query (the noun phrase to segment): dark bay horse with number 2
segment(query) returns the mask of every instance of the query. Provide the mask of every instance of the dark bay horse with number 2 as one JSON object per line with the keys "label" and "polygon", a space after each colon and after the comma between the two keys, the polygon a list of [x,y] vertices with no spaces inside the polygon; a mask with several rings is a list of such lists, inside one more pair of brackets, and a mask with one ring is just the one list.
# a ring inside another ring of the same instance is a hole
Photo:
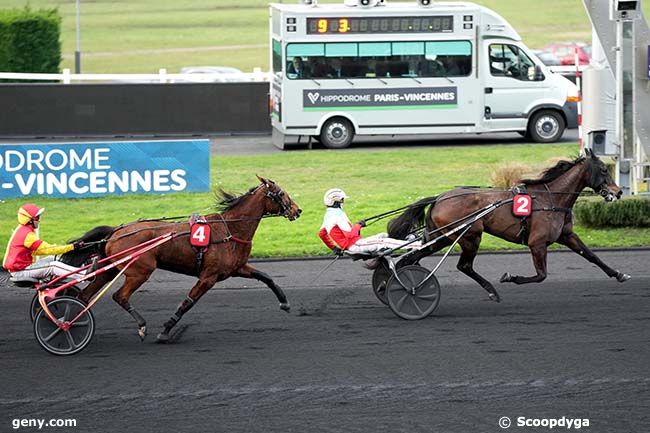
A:
{"label": "dark bay horse with number 2", "polygon": [[[281,216],[293,221],[303,212],[284,190],[273,181],[259,177],[261,184],[239,197],[220,191],[221,200],[217,207],[222,212],[206,215],[206,220],[210,227],[210,242],[197,269],[197,251],[190,244],[189,222],[173,222],[150,220],[131,223],[116,228],[105,226],[93,229],[80,239],[87,242],[105,239],[106,243],[97,252],[104,258],[170,232],[177,232],[177,237],[143,255],[126,270],[124,283],[112,298],[137,321],[139,336],[144,339],[146,332],[146,321],[129,302],[131,296],[151,275],[158,268],[198,277],[198,281],[191,289],[186,299],[182,301],[175,313],[164,325],[162,332],[158,336],[158,342],[168,342],[170,331],[186,312],[211,288],[218,282],[230,277],[252,278],[263,282],[273,291],[280,303],[280,308],[288,312],[291,306],[281,288],[266,274],[248,265],[254,235],[262,217]],[[86,302],[116,275],[121,267],[103,273],[83,291],[79,298]],[[61,256],[64,261],[71,262],[83,260],[78,253],[83,252],[87,258],[93,252],[80,250]]]}
{"label": "dark bay horse with number 2", "polygon": [[[613,269],[606,265],[587,247],[573,230],[572,208],[582,190],[589,187],[609,201],[620,198],[622,191],[613,181],[604,163],[587,149],[586,155],[573,161],[561,161],[544,172],[540,178],[522,181],[528,194],[532,197],[532,214],[524,220],[513,215],[511,206],[504,205],[473,224],[467,233],[458,241],[462,251],[457,267],[462,272],[480,284],[489,294],[490,299],[500,302],[500,297],[492,284],[474,270],[473,265],[484,232],[514,243],[522,243],[528,246],[532,255],[536,275],[528,277],[504,274],[500,281],[522,284],[544,281],[547,274],[547,247],[556,242],[566,246],[600,268],[610,277],[616,277],[619,282],[627,281],[630,276]],[[389,223],[388,232],[390,237],[403,239],[421,225],[425,224],[425,241],[441,235],[437,228],[450,225],[448,229],[453,228],[454,222],[492,203],[513,198],[513,191],[483,190],[458,188],[435,197],[425,198],[413,204],[401,215]],[[421,259],[451,244],[456,235],[416,252],[400,265],[416,263]]]}

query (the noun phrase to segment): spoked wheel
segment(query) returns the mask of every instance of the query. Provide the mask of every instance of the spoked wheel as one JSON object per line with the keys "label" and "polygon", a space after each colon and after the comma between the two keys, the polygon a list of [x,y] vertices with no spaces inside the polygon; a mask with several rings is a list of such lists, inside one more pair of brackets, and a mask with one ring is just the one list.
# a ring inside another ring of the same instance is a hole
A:
{"label": "spoked wheel", "polygon": [[378,267],[374,271],[372,277],[372,285],[373,291],[376,296],[383,304],[388,305],[388,300],[386,297],[386,287],[389,279],[391,278],[392,274],[385,259],[380,258]]}
{"label": "spoked wheel", "polygon": [[[423,267],[416,265],[410,265],[397,269],[397,275],[398,279],[393,275],[388,281],[386,291],[389,306],[396,315],[406,320],[418,320],[426,317],[434,311],[439,304],[441,293],[439,284],[434,274],[424,282],[430,271]],[[400,282],[404,283],[404,287]]]}
{"label": "spoked wheel", "polygon": [[[40,304],[38,300],[38,293],[36,293],[32,299],[30,307],[30,318],[31,322],[34,322],[36,316],[41,309]],[[81,289],[75,286],[71,286],[61,292],[61,294],[57,296],[67,296],[75,298],[81,293]]]}
{"label": "spoked wheel", "polygon": [[[52,354],[57,355],[72,355],[77,353],[84,349],[90,342],[94,334],[95,327],[94,318],[90,310],[86,311],[76,322],[72,323],[68,330],[63,330],[50,320],[50,319],[41,308],[37,314],[34,323],[34,330],[36,338],[43,349]],[[70,297],[61,296],[54,299],[47,304],[48,308],[56,319],[62,322],[69,321],[75,318],[85,307],[84,303],[77,299]]]}

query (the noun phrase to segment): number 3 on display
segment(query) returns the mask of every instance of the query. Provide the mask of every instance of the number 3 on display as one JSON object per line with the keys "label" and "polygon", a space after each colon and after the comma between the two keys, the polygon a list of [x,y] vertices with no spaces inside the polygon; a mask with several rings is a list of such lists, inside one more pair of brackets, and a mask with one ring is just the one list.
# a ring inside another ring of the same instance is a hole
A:
{"label": "number 3 on display", "polygon": [[339,31],[340,33],[344,33],[348,32],[350,28],[348,19],[342,18],[343,19],[339,19]]}
{"label": "number 3 on display", "polygon": [[532,211],[532,200],[530,195],[524,194],[516,194],[513,200],[513,214],[516,216],[529,216]]}

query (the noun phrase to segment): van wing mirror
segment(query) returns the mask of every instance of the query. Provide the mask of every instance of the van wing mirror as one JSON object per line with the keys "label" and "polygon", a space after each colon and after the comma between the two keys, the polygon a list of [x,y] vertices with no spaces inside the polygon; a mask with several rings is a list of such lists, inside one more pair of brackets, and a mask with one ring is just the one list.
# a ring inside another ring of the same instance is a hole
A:
{"label": "van wing mirror", "polygon": [[528,80],[531,81],[543,81],[545,78],[544,74],[541,67],[539,65],[535,65],[528,68]]}

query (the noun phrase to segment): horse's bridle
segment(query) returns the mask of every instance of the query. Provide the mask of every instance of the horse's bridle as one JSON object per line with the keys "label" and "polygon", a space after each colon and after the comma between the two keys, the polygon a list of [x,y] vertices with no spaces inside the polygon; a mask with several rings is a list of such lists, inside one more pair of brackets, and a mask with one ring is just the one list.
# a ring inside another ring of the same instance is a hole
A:
{"label": "horse's bridle", "polygon": [[602,183],[595,187],[591,185],[597,182],[598,176],[596,172],[596,167],[592,164],[590,167],[590,186],[595,192],[601,196],[606,199],[611,196],[612,200],[615,196],[615,195],[607,189],[608,184],[607,183],[607,172],[605,167],[601,167],[601,172],[603,172],[599,174],[604,174],[603,178],[604,178]]}
{"label": "horse's bridle", "polygon": [[281,212],[273,214],[271,213],[265,213],[264,217],[282,216],[288,218],[290,215],[291,207],[284,202],[283,197],[286,193],[282,190],[276,192],[271,190],[268,184],[262,184],[266,189],[265,195],[268,197],[281,207]]}

